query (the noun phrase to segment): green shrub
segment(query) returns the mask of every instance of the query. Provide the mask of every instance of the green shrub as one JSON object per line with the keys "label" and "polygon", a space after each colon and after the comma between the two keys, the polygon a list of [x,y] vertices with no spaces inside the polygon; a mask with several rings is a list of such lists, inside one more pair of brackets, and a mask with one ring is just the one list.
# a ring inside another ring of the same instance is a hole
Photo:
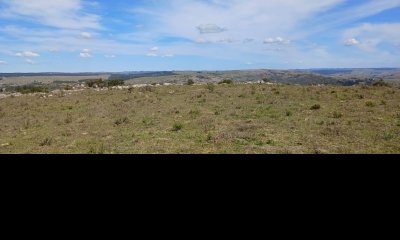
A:
{"label": "green shrub", "polygon": [[174,123],[172,131],[173,131],[177,132],[183,129],[183,124],[179,123]]}
{"label": "green shrub", "polygon": [[101,88],[106,87],[108,86],[107,82],[106,82],[101,79],[89,79],[91,80],[86,80],[85,82],[88,87],[93,88],[97,87]]}
{"label": "green shrub", "polygon": [[343,114],[339,112],[335,111],[334,113],[333,111],[333,118],[334,118],[338,119],[343,117]]}
{"label": "green shrub", "polygon": [[64,90],[69,91],[69,90],[73,90],[73,87],[69,85],[66,85],[64,88]]}
{"label": "green shrub", "polygon": [[32,93],[43,92],[47,93],[49,92],[49,88],[46,86],[24,86],[20,87],[17,87],[15,90],[20,93],[23,94],[28,94]]}
{"label": "green shrub", "polygon": [[190,79],[187,81],[187,85],[192,86],[190,85],[194,85],[195,82],[191,79]]}
{"label": "green shrub", "polygon": [[151,118],[147,117],[145,117],[142,121],[143,124],[147,127],[153,125],[153,120]]}
{"label": "green shrub", "polygon": [[391,87],[391,84],[388,83],[382,80],[381,80],[374,82],[372,85],[375,87]]}
{"label": "green shrub", "polygon": [[383,134],[383,138],[385,141],[389,141],[393,139],[394,138],[396,137],[391,133],[387,132],[386,132]]}
{"label": "green shrub", "polygon": [[313,105],[310,109],[311,110],[317,110],[321,109],[321,106],[318,104]]}
{"label": "green shrub", "polygon": [[126,117],[118,119],[113,123],[118,126],[122,124],[128,124],[130,122],[128,118]]}
{"label": "green shrub", "polygon": [[219,84],[233,84],[233,80],[229,79],[224,79],[224,80],[218,83]]}
{"label": "green shrub", "polygon": [[123,86],[125,83],[125,81],[121,79],[114,79],[112,80],[108,80],[107,83],[108,87],[119,86]]}

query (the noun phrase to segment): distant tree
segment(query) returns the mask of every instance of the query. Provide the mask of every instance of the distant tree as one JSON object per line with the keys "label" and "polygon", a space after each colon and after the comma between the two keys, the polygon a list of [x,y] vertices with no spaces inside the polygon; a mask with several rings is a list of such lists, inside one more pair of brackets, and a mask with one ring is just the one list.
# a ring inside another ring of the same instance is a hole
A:
{"label": "distant tree", "polygon": [[195,82],[191,79],[190,78],[187,82],[187,85],[194,85]]}

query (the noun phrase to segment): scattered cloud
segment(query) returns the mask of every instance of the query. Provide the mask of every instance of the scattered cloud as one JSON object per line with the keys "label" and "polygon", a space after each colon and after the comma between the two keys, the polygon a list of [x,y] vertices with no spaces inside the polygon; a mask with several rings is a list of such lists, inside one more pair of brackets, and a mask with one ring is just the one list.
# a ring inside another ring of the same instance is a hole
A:
{"label": "scattered cloud", "polygon": [[202,34],[223,33],[221,32],[227,31],[227,29],[225,28],[220,27],[214,24],[203,24],[198,26],[197,27],[198,31]]}
{"label": "scattered cloud", "polygon": [[151,48],[150,47],[148,54],[147,52],[146,56],[152,57],[156,57],[160,54],[158,54],[159,50],[159,47],[156,46]]}
{"label": "scattered cloud", "polygon": [[26,51],[24,52],[20,52],[15,54],[15,56],[20,57],[39,57],[40,55],[36,53],[30,51]]}
{"label": "scattered cloud", "polygon": [[4,65],[8,63],[5,61],[1,61],[0,59],[0,65]]}
{"label": "scattered cloud", "polygon": [[264,44],[278,44],[282,45],[286,44],[290,44],[292,42],[289,40],[284,40],[284,39],[280,37],[275,37],[277,38],[268,38],[263,41]]}
{"label": "scattered cloud", "polygon": [[82,58],[88,58],[92,57],[91,52],[91,50],[87,49],[83,49],[80,53],[79,57],[80,56]]}
{"label": "scattered cloud", "polygon": [[92,14],[88,14],[84,12],[84,5],[82,0],[50,0],[52,1],[44,0],[1,0],[0,3],[4,6],[0,11],[0,16],[4,18],[13,19],[21,19],[38,23],[47,26],[69,29],[83,29],[87,28],[96,29],[101,29],[100,20],[100,16]]}
{"label": "scattered cloud", "polygon": [[[345,41],[345,45],[351,46],[356,45],[362,49],[371,51],[376,50],[378,45],[382,43],[386,43],[394,46],[400,42],[400,23],[378,23],[376,24],[366,23],[355,27],[351,28],[345,30],[343,34],[343,39],[349,39]],[[363,39],[362,43],[356,39]]]}
{"label": "scattered cloud", "polygon": [[[23,59],[34,59],[41,56],[42,61],[51,62],[51,58],[66,59],[72,53],[82,58],[90,58],[96,52],[104,63],[95,68],[110,67],[106,58],[115,58],[115,56],[149,57],[161,57],[186,56],[169,62],[185,69],[207,66],[226,67],[239,66],[254,62],[258,66],[268,68],[306,66],[314,67],[365,66],[397,66],[400,61],[400,20],[385,11],[389,9],[400,7],[400,0],[366,0],[362,1],[344,0],[324,0],[320,1],[300,0],[233,0],[229,1],[215,0],[201,0],[137,1],[121,0],[124,4],[110,4],[105,1],[91,0],[0,0],[0,54],[17,56]],[[114,62],[121,61],[121,68],[127,67],[119,57]],[[75,68],[73,62],[68,65],[71,69]],[[186,59],[204,59],[194,62]],[[26,49],[34,52],[19,52]],[[59,52],[59,54],[49,54],[49,52]],[[290,63],[282,64],[290,58]],[[300,64],[299,59],[305,61]],[[158,68],[152,64],[151,68]]]}
{"label": "scattered cloud", "polygon": [[344,45],[348,46],[352,46],[359,45],[360,43],[357,39],[353,38],[349,38],[351,39],[346,39],[348,40],[344,41]]}
{"label": "scattered cloud", "polygon": [[88,32],[81,32],[80,34],[80,38],[85,39],[91,39],[92,38],[92,34]]}
{"label": "scattered cloud", "polygon": [[35,64],[37,63],[30,59],[25,59],[24,62],[32,65]]}

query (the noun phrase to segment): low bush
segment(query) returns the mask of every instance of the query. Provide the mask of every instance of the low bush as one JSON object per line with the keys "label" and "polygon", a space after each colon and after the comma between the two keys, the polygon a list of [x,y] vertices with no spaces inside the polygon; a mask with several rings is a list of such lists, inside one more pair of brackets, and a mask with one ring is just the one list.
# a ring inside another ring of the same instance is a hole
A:
{"label": "low bush", "polygon": [[335,111],[335,113],[334,111],[332,117],[338,119],[343,117],[343,114],[339,112]]}
{"label": "low bush", "polygon": [[28,94],[32,93],[43,92],[47,93],[49,92],[49,88],[45,86],[24,86],[20,87],[17,87],[15,90],[20,93],[23,94]]}
{"label": "low bush", "polygon": [[114,80],[109,80],[106,82],[108,86],[108,87],[119,86],[123,86],[125,83],[125,81],[121,79],[112,79]]}
{"label": "low bush", "polygon": [[219,84],[233,84],[233,80],[229,79],[224,79],[224,80],[218,83]]}
{"label": "low bush", "polygon": [[195,82],[191,79],[190,79],[187,81],[187,85],[192,86],[190,85],[194,85]]}
{"label": "low bush", "polygon": [[66,85],[64,88],[64,90],[68,91],[73,90],[73,87],[69,85]]}
{"label": "low bush", "polygon": [[391,87],[391,84],[388,83],[382,80],[381,80],[374,82],[372,85],[375,87]]}
{"label": "low bush", "polygon": [[101,79],[92,79],[90,80],[86,80],[85,83],[88,87],[93,88],[99,87],[100,88],[106,87],[109,85],[106,82]]}
{"label": "low bush", "polygon": [[174,123],[172,130],[172,131],[177,132],[183,129],[183,124],[179,123]]}
{"label": "low bush", "polygon": [[321,106],[318,104],[313,105],[310,109],[311,110],[317,110],[321,109]]}
{"label": "low bush", "polygon": [[122,124],[126,124],[130,123],[129,119],[126,117],[118,119],[113,123],[118,126]]}

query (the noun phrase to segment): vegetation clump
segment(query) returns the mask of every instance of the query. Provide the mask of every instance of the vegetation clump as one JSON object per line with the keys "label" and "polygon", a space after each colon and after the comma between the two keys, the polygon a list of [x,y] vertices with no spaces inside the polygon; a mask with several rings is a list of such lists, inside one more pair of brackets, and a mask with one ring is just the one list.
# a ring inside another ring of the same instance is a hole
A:
{"label": "vegetation clump", "polygon": [[321,109],[321,106],[318,104],[313,105],[310,109],[311,110],[317,110]]}
{"label": "vegetation clump", "polygon": [[107,87],[120,86],[124,85],[124,80],[120,79],[116,79],[105,81],[102,79],[91,79],[93,80],[88,80],[86,81],[86,85],[91,88],[103,88]]}
{"label": "vegetation clump", "polygon": [[45,86],[23,86],[21,87],[17,87],[15,90],[20,93],[22,94],[26,94],[42,92],[47,93],[49,92],[49,88]]}
{"label": "vegetation clump", "polygon": [[391,87],[391,84],[388,83],[382,80],[381,80],[374,82],[372,85],[375,87]]}
{"label": "vegetation clump", "polygon": [[187,85],[192,86],[190,85],[194,85],[195,82],[191,79],[190,79],[187,81]]}
{"label": "vegetation clump", "polygon": [[113,123],[118,126],[123,124],[127,124],[130,123],[129,118],[126,117],[118,119]]}
{"label": "vegetation clump", "polygon": [[338,119],[343,117],[343,114],[337,111],[333,112],[333,118],[334,118]]}
{"label": "vegetation clump", "polygon": [[233,84],[233,80],[229,79],[225,79],[222,81],[218,83],[220,84]]}
{"label": "vegetation clump", "polygon": [[101,79],[89,79],[91,80],[86,80],[85,83],[87,87],[92,88],[100,87],[104,87],[106,86],[105,82]]}
{"label": "vegetation clump", "polygon": [[119,86],[123,86],[125,83],[125,81],[121,79],[114,79],[112,80],[108,80],[107,83],[108,87]]}
{"label": "vegetation clump", "polygon": [[172,131],[177,132],[183,129],[183,124],[179,123],[174,123],[172,130]]}

